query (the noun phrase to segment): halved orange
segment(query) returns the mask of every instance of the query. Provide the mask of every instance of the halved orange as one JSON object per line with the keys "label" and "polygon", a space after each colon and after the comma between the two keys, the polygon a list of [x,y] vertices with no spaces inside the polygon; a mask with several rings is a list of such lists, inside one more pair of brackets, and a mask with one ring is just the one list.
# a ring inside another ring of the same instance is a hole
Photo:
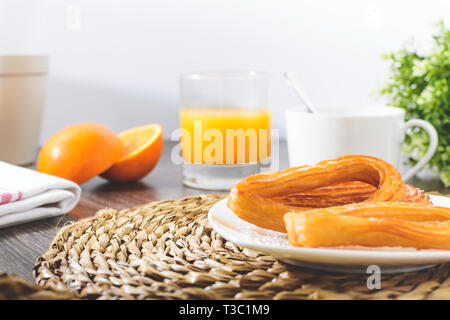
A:
{"label": "halved orange", "polygon": [[118,136],[124,146],[124,150],[120,159],[116,162],[108,170],[100,175],[108,180],[117,181],[136,181],[141,179],[151,172],[158,162],[163,150],[163,140],[162,127],[158,124],[149,124],[124,131],[118,134]]}

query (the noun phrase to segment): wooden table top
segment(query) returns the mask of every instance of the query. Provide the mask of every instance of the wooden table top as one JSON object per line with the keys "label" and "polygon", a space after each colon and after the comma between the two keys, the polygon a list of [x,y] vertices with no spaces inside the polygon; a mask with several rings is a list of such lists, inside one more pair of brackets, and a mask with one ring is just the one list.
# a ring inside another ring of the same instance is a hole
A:
{"label": "wooden table top", "polygon": [[[2,229],[0,229],[0,271],[18,275],[33,282],[32,269],[37,258],[46,251],[59,229],[67,222],[94,215],[100,209],[108,207],[120,210],[153,201],[168,199],[175,199],[190,195],[212,193],[209,191],[192,189],[181,184],[181,166],[173,164],[170,158],[173,142],[166,142],[162,157],[158,165],[153,172],[140,182],[132,183],[111,183],[101,178],[95,178],[82,186],[82,196],[80,202],[75,209],[66,216],[47,219]],[[450,189],[446,189],[437,179],[424,179],[414,178],[410,183],[427,191],[436,191],[446,194],[450,193]],[[280,168],[286,168],[288,164],[286,143],[280,143]]]}

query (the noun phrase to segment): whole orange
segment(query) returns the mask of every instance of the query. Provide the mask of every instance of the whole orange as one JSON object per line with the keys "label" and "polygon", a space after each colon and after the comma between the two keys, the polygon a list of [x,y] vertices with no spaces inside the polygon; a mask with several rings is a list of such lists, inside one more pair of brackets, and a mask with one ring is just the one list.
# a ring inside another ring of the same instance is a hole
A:
{"label": "whole orange", "polygon": [[38,171],[70,180],[80,184],[86,182],[111,167],[120,157],[122,153],[123,146],[120,140],[114,132],[108,128],[100,124],[91,122],[85,122],[66,127],[55,134],[47,141],[41,149],[38,158],[37,167]]}
{"label": "whole orange", "polygon": [[116,181],[137,181],[144,177],[151,172],[158,162],[162,153],[164,141],[163,140],[162,127],[158,124],[151,124],[127,130],[118,134],[118,136],[124,146],[122,156],[115,164],[100,176],[109,180]]}

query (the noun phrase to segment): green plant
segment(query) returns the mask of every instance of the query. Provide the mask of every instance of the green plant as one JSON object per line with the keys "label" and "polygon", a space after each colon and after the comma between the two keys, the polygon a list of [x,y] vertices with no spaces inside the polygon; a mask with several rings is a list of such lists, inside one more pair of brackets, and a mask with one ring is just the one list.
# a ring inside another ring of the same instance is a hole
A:
{"label": "green plant", "polygon": [[[446,29],[444,24],[441,20],[438,31],[433,37],[433,48],[426,54],[420,54],[416,51],[405,47],[398,51],[389,54],[382,57],[390,61],[390,75],[388,81],[380,92],[389,98],[390,105],[405,109],[407,120],[415,118],[427,120],[438,130],[439,140],[437,150],[429,163],[429,167],[439,172],[440,179],[446,186],[450,186],[450,62],[450,30]],[[407,133],[402,148],[405,153],[412,153],[408,160],[410,164],[416,163],[426,152],[429,142],[428,136],[422,129],[414,128]]]}

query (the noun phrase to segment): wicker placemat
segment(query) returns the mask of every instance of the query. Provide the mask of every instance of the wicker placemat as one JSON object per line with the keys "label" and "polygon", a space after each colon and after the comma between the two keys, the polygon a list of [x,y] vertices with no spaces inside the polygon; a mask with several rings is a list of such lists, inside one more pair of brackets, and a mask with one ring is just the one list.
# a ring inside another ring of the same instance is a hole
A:
{"label": "wicker placemat", "polygon": [[49,300],[72,299],[78,298],[75,292],[67,290],[57,290],[43,286],[31,283],[17,276],[0,272],[0,300],[22,299],[25,300]]}
{"label": "wicker placemat", "polygon": [[39,258],[33,271],[38,283],[54,288],[75,290],[83,298],[109,299],[113,298],[134,299],[450,299],[450,264],[445,264],[423,271],[382,276],[381,290],[368,290],[367,285],[367,275],[344,274],[334,274],[298,268],[283,264],[270,256],[241,248],[223,239],[207,225],[207,210],[223,196],[207,195],[152,203],[119,212],[109,209],[100,211],[96,216],[80,221],[61,230],[54,240],[48,252]]}

